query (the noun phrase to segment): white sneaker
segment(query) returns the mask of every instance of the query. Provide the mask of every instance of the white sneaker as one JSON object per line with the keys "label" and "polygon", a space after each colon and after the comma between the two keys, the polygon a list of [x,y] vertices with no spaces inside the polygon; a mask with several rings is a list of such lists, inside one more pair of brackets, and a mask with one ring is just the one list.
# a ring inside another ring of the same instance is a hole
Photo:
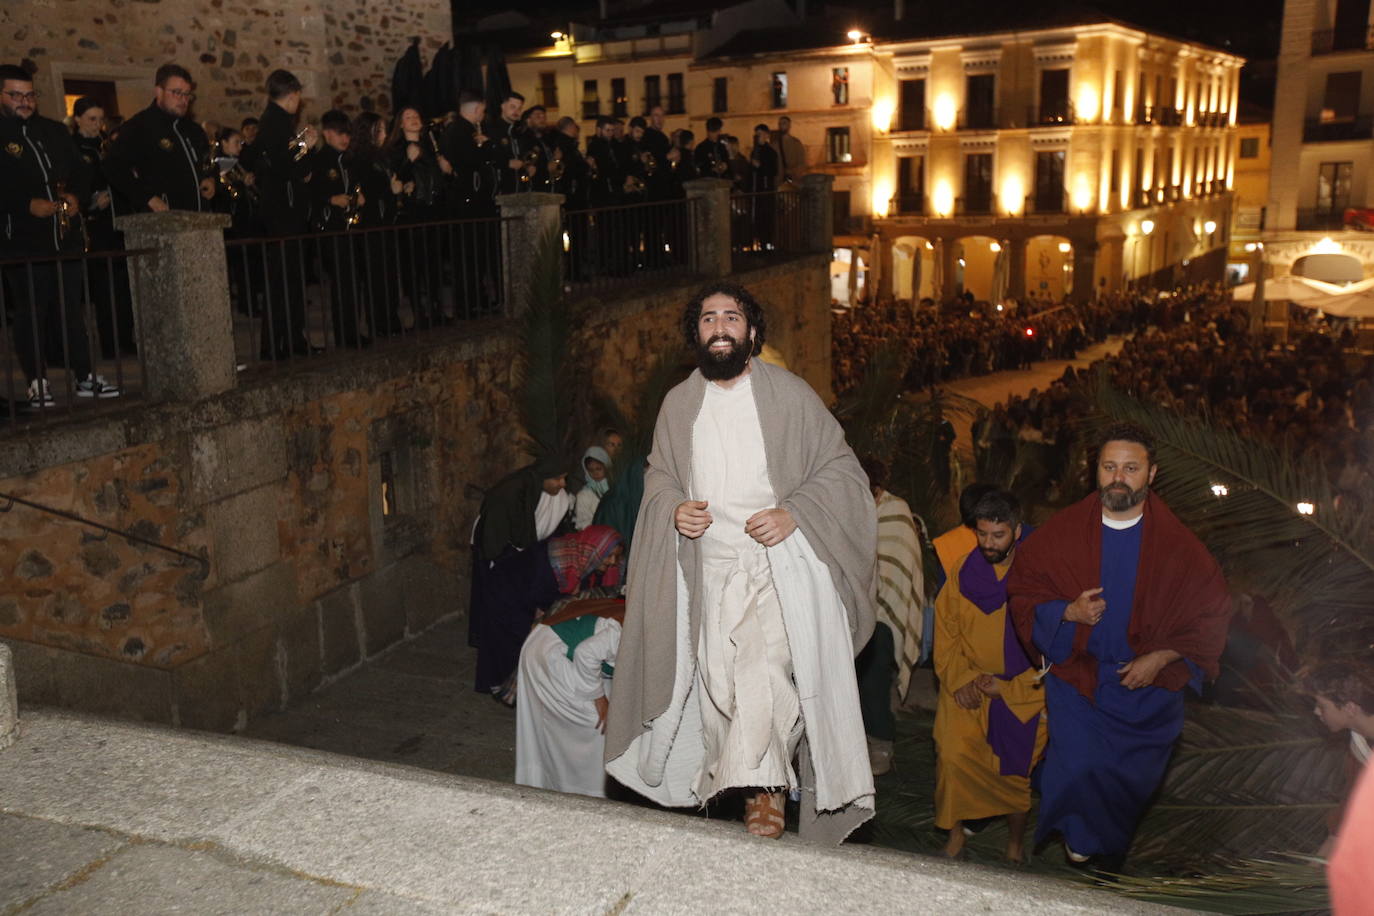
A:
{"label": "white sneaker", "polygon": [[1087,863],[1091,856],[1078,853],[1073,850],[1065,844],[1064,848],[1067,856],[1072,863],[1079,864]]}
{"label": "white sneaker", "polygon": [[48,380],[44,377],[30,382],[27,391],[29,402],[32,407],[51,406],[55,403],[53,398]]}
{"label": "white sneaker", "polygon": [[108,383],[104,378],[98,375],[93,374],[76,384],[76,393],[78,397],[95,398],[115,398],[121,396],[121,391],[118,387]]}

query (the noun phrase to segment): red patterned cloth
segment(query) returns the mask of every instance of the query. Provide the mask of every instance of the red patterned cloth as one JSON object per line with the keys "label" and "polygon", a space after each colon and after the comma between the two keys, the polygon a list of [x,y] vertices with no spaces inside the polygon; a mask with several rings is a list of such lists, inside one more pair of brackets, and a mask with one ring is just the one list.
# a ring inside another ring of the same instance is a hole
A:
{"label": "red patterned cloth", "polygon": [[[595,572],[601,564],[622,542],[622,537],[615,529],[604,525],[592,525],[583,530],[551,538],[549,542],[549,560],[561,594],[572,594],[578,591],[584,579]],[[602,573],[597,584],[608,587],[620,584],[624,558]]]}

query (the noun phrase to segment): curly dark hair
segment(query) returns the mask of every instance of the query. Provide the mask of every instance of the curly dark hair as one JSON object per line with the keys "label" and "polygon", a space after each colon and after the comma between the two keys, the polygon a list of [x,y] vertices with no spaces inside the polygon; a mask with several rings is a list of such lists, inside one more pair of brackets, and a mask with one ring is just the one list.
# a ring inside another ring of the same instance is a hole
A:
{"label": "curly dark hair", "polygon": [[1353,661],[1341,660],[1327,662],[1316,665],[1307,673],[1302,682],[1301,689],[1309,695],[1326,697],[1339,706],[1352,701],[1367,715],[1374,715],[1374,668]]}
{"label": "curly dark hair", "polygon": [[754,347],[751,355],[757,355],[762,352],[766,334],[766,320],[762,305],[742,285],[726,280],[719,280],[711,283],[699,290],[685,306],[682,321],[682,330],[687,347],[694,352],[700,344],[698,326],[704,301],[714,295],[720,294],[728,296],[741,306],[750,329],[754,331]]}
{"label": "curly dark hair", "polygon": [[1135,443],[1144,447],[1147,453],[1147,460],[1149,465],[1154,465],[1156,457],[1154,440],[1152,436],[1142,428],[1134,424],[1124,422],[1111,424],[1103,431],[1098,440],[1096,452],[1099,459],[1103,448],[1109,443],[1115,441],[1123,441]]}

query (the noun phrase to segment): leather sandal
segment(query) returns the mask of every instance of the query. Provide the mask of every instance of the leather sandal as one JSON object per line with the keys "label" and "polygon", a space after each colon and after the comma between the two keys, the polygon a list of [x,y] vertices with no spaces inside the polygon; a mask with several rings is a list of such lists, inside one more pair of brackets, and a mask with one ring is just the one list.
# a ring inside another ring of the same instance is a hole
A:
{"label": "leather sandal", "polygon": [[759,792],[745,801],[745,826],[750,834],[764,838],[777,839],[783,834],[785,825],[784,806],[784,795],[780,792]]}

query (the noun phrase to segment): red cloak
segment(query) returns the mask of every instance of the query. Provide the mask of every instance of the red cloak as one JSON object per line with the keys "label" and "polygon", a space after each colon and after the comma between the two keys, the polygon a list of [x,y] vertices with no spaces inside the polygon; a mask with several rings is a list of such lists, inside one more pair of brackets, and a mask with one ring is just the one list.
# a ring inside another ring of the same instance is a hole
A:
{"label": "red cloak", "polygon": [[[1172,649],[1198,666],[1208,680],[1216,677],[1233,608],[1221,569],[1199,540],[1152,491],[1145,502],[1141,551],[1128,632],[1129,643],[1137,657],[1158,649]],[[1042,657],[1031,641],[1036,607],[1047,601],[1076,599],[1083,591],[1100,586],[1102,505],[1096,492],[1054,516],[1019,545],[1008,581],[1009,606],[1019,638],[1033,661]],[[1052,672],[1091,700],[1097,685],[1098,660],[1086,650],[1093,627],[1076,623],[1072,652],[1064,663],[1052,665]],[[1179,659],[1162,668],[1152,686],[1180,691],[1192,676],[1185,662]]]}

